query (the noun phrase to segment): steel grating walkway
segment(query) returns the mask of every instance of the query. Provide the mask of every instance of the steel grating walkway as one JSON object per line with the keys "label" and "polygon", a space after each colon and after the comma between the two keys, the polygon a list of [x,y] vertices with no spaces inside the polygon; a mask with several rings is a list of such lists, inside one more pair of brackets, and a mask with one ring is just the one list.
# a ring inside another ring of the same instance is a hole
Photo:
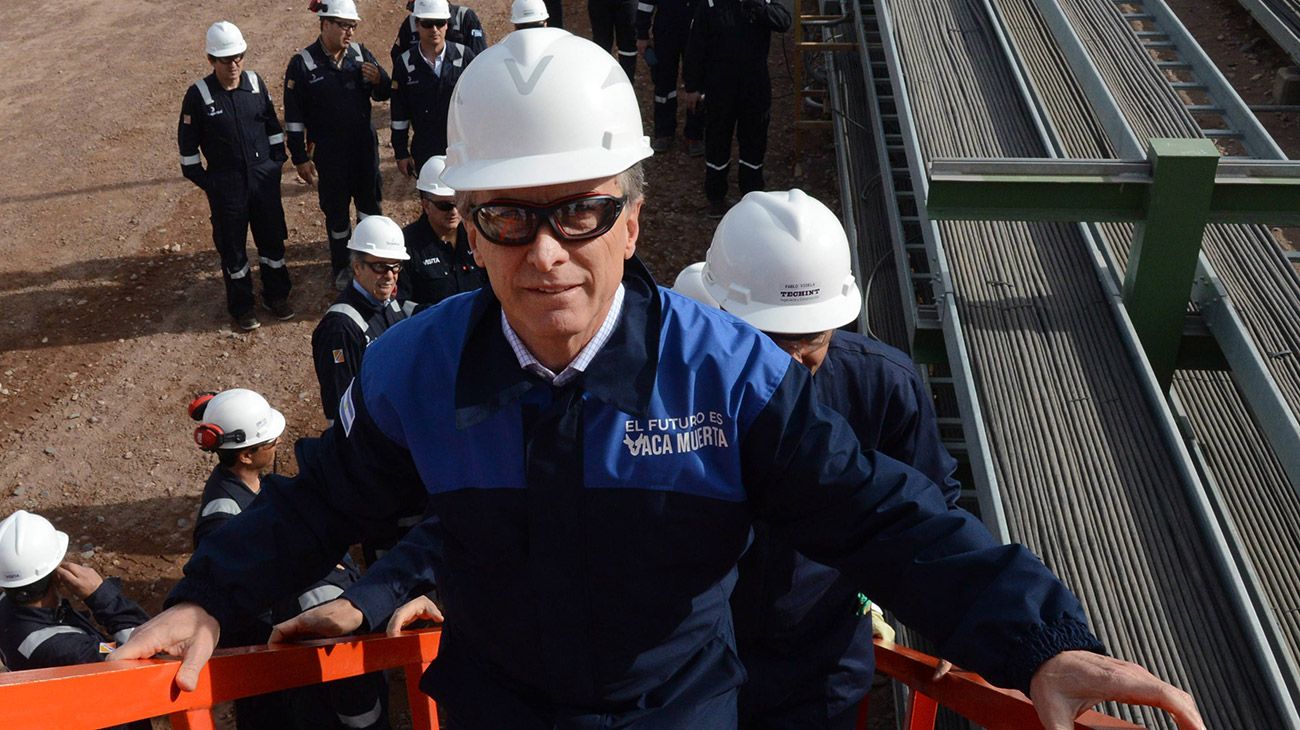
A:
{"label": "steel grating walkway", "polygon": [[[1150,410],[1133,407],[1145,399],[1078,227],[1045,224],[943,223],[940,230],[993,451],[998,483],[1012,537],[1030,545],[1079,592],[1096,627],[1115,653],[1141,662],[1196,694],[1212,727],[1281,727],[1284,723],[1267,692],[1244,633],[1230,620],[1207,632],[1206,616],[1233,616],[1173,459]],[[983,5],[975,0],[895,0],[890,6],[906,89],[924,157],[1045,157],[1000,48],[995,46]],[[1040,84],[1045,107],[1057,110],[1070,136],[1104,145],[1099,126],[1090,120],[1082,93],[1063,85],[1058,98]],[[1028,5],[1006,11],[1044,41],[1025,54],[1028,62],[1064,66]],[[1161,715],[1136,708],[1109,708],[1120,715],[1153,727],[1173,727]]]}

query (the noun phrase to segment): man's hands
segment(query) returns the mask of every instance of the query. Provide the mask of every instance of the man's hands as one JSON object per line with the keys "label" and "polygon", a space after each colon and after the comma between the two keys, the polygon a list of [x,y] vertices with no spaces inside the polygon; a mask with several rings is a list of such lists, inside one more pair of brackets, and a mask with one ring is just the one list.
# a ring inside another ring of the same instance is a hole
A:
{"label": "man's hands", "polygon": [[636,39],[636,51],[638,55],[644,56],[647,48],[651,47],[651,43],[649,39]]}
{"label": "man's hands", "polygon": [[703,96],[702,92],[688,92],[683,92],[682,99],[684,105],[687,110],[692,112],[696,111],[698,105]]}
{"label": "man's hands", "polygon": [[313,638],[328,638],[342,636],[355,632],[362,624],[365,616],[351,602],[343,598],[338,598],[315,607],[275,626],[267,643],[271,644]]}
{"label": "man's hands", "polygon": [[55,579],[59,584],[76,597],[84,601],[102,585],[104,579],[92,568],[65,561],[55,569]]}
{"label": "man's hands", "polygon": [[413,177],[416,175],[414,168],[413,158],[408,157],[408,158],[397,159],[396,164],[400,173],[404,176]]}
{"label": "man's hands", "polygon": [[387,625],[386,634],[391,637],[398,636],[404,627],[418,620],[429,620],[440,623],[444,620],[443,615],[435,604],[425,596],[420,596],[402,605],[396,610]]}
{"label": "man's hands", "polygon": [[380,79],[380,73],[379,68],[376,64],[369,62],[363,62],[360,67],[361,74],[364,80],[372,85],[378,83]]}
{"label": "man's hands", "polygon": [[317,172],[313,161],[309,160],[301,164],[295,165],[297,174],[300,179],[307,184],[314,187],[316,183]]}
{"label": "man's hands", "polygon": [[138,627],[128,641],[109,655],[108,661],[149,658],[159,653],[182,657],[182,662],[175,679],[176,685],[184,691],[194,691],[201,670],[211,656],[221,633],[218,621],[195,603],[179,603]]}
{"label": "man's hands", "polygon": [[1166,710],[1173,716],[1181,730],[1204,730],[1205,725],[1190,695],[1162,681],[1138,665],[1086,651],[1065,651],[1041,665],[1031,680],[1030,694],[1045,730],[1072,730],[1076,717],[1089,708],[1104,701],[1115,701],[1152,706]]}

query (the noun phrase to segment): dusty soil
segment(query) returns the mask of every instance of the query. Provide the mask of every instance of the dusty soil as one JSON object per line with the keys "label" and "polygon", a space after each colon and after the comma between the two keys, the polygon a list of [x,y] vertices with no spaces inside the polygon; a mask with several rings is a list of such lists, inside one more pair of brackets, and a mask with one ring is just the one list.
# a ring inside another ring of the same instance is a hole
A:
{"label": "dusty soil", "polygon": [[[301,3],[248,0],[191,4],[146,0],[121,0],[112,3],[12,0],[0,57],[0,153],[5,173],[0,178],[0,505],[0,516],[22,507],[44,514],[73,537],[72,557],[124,581],[128,593],[154,612],[187,558],[198,494],[214,461],[193,447],[185,405],[195,392],[241,386],[258,390],[287,415],[289,439],[316,434],[324,427],[309,352],[311,330],[331,299],[324,229],[313,190],[286,175],[283,194],[290,232],[288,248],[298,319],[284,324],[264,315],[262,328],[250,334],[233,332],[225,315],[218,260],[212,246],[205,197],[179,175],[175,133],[179,104],[187,85],[209,72],[201,44],[208,23],[225,18],[241,26],[250,44],[247,67],[260,73],[278,98],[283,69],[291,54],[316,38],[315,24]],[[648,161],[649,195],[640,254],[666,284],[684,266],[703,257],[714,223],[702,215],[703,162],[678,150]],[[1251,103],[1267,103],[1275,67],[1289,63],[1232,0],[1172,0],[1177,9],[1197,9],[1187,20]],[[792,38],[773,45],[774,113],[767,164],[769,188],[802,187],[839,209],[829,137],[816,133],[805,136],[804,177],[795,177],[791,88]],[[400,0],[362,0],[359,39],[386,62],[394,31],[405,13]],[[390,149],[382,146],[386,213],[403,223],[417,215],[411,186],[397,176]],[[508,0],[475,0],[491,39],[507,31]],[[1300,133],[1294,113],[1262,116],[1289,151],[1300,149]],[[588,34],[585,3],[572,0],[565,5],[570,31]],[[636,84],[648,124],[651,92],[646,67],[639,67]],[[376,106],[376,123],[386,130],[387,106]],[[295,472],[286,449],[278,470]]]}

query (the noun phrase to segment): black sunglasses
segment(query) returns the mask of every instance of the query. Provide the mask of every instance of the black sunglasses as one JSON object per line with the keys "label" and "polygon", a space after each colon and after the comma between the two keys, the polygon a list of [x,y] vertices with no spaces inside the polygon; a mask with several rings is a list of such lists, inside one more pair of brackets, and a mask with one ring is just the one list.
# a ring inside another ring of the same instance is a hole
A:
{"label": "black sunglasses", "polygon": [[244,57],[243,53],[224,57],[209,56],[209,59],[214,62],[225,65],[232,65],[241,63]]}
{"label": "black sunglasses", "polygon": [[449,212],[456,208],[456,203],[449,201],[435,200],[428,197],[424,197],[424,200],[434,206],[438,211]]}
{"label": "black sunglasses", "polygon": [[439,28],[443,27],[447,25],[447,20],[443,19],[437,19],[433,20],[427,19],[422,19],[418,21],[419,26],[426,29]]}
{"label": "black sunglasses", "polygon": [[404,266],[399,262],[389,263],[373,261],[369,261],[364,263],[374,274],[382,275],[388,272],[399,273]]}
{"label": "black sunglasses", "polygon": [[547,222],[558,239],[565,241],[582,241],[600,236],[612,229],[628,200],[625,196],[581,194],[546,205],[537,205],[520,201],[508,200],[489,201],[471,209],[471,217],[478,230],[491,242],[505,246],[523,246],[533,242],[542,223]]}
{"label": "black sunglasses", "polygon": [[355,22],[347,22],[331,18],[327,18],[331,23],[337,26],[345,32],[355,32],[359,24]]}

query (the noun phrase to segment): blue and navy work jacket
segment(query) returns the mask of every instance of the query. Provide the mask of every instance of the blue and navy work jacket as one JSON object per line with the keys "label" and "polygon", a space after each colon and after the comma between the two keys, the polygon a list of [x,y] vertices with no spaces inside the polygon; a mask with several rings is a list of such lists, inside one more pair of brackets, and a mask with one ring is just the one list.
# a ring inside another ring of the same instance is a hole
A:
{"label": "blue and navy work jacket", "polygon": [[950,508],[941,490],[919,473],[883,455],[862,452],[847,422],[819,403],[807,371],[757,331],[731,317],[659,288],[634,258],[624,277],[626,296],[618,327],[582,377],[558,390],[521,369],[500,328],[500,305],[489,288],[458,296],[396,325],[369,349],[359,376],[342,397],[336,424],[301,462],[301,474],[292,489],[265,488],[257,504],[199,547],[169,601],[195,601],[220,620],[237,607],[261,605],[310,582],[343,548],[428,505],[443,557],[434,572],[448,615],[439,655],[421,687],[451,707],[513,702],[552,708],[554,715],[650,712],[690,697],[719,697],[745,679],[734,651],[729,595],[755,516],[765,520],[779,539],[858,580],[863,590],[938,643],[943,655],[1006,686],[1025,687],[1039,663],[1067,648],[1097,648],[1076,598],[1021,546],[1000,546],[972,515]]}
{"label": "blue and navy work jacket", "polygon": [[[309,160],[306,146],[308,139],[317,145],[316,155],[344,155],[352,148],[370,153],[376,138],[371,119],[371,101],[381,102],[390,99],[390,82],[388,74],[364,45],[354,42],[344,49],[341,62],[336,66],[319,39],[290,58],[284,80],[285,128],[289,150],[296,166]],[[366,62],[379,66],[380,79],[373,84],[366,81],[360,67]]]}
{"label": "blue and navy work jacket", "polygon": [[[187,89],[182,105],[178,126],[178,142],[182,174],[201,188],[206,188],[207,176],[225,173],[244,174],[254,168],[266,166],[276,169],[285,161],[285,138],[268,89],[256,72],[243,71],[237,88],[225,91],[212,73],[196,82]],[[202,165],[206,157],[207,169]]]}
{"label": "blue and navy work jacket", "polygon": [[[739,580],[732,601],[738,648],[750,678],[741,695],[742,716],[751,717],[786,708],[788,703],[820,697],[827,716],[836,716],[857,704],[870,688],[875,664],[870,621],[860,613],[858,581],[830,567],[817,563],[772,537],[764,524],[757,526],[754,542],[740,562]],[[941,487],[949,504],[956,505],[961,484],[953,477],[957,463],[943,446],[929,390],[906,353],[861,335],[837,330],[833,332],[825,360],[811,379],[818,399],[847,420],[864,450],[874,450],[913,467]]]}

